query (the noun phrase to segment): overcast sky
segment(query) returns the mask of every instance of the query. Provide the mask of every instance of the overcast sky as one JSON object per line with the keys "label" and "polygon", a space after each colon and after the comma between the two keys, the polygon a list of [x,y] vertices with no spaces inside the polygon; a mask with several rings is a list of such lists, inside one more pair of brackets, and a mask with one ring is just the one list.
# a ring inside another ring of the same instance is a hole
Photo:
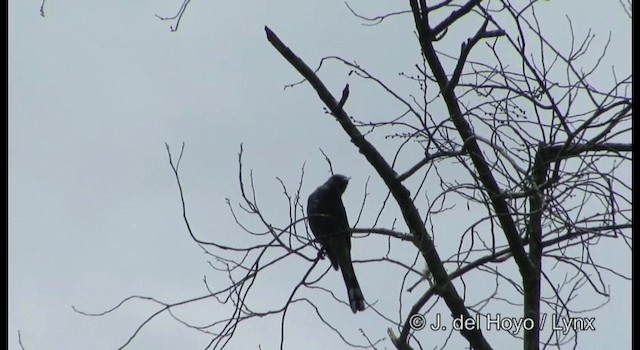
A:
{"label": "overcast sky", "polygon": [[[266,24],[313,67],[322,56],[339,55],[355,60],[402,87],[396,73],[413,68],[418,50],[408,16],[374,27],[364,27],[340,1],[253,1],[231,2],[195,1],[190,5],[178,32],[169,32],[169,23],[160,21],[153,15],[171,16],[180,6],[179,0],[103,1],[47,0],[44,19],[39,14],[39,1],[9,0],[9,349],[18,349],[18,330],[25,349],[117,349],[156,306],[135,302],[105,317],[86,317],[73,312],[72,305],[89,312],[103,311],[129,295],[148,295],[170,303],[206,294],[203,276],[218,284],[202,250],[190,239],[181,216],[180,199],[164,145],[166,141],[176,153],[184,141],[186,146],[180,172],[193,229],[206,239],[245,237],[230,215],[224,198],[239,202],[237,155],[243,142],[246,169],[253,169],[259,198],[273,219],[289,211],[275,176],[294,188],[305,163],[304,196],[328,177],[327,167],[319,147],[332,158],[334,169],[353,178],[344,200],[354,221],[367,177],[372,175],[372,186],[381,186],[370,167],[324,110],[314,91],[305,84],[286,91],[283,87],[301,78],[267,42],[263,28]],[[616,1],[551,1],[549,10],[562,22],[566,12],[579,30],[594,28],[602,45],[610,30],[614,33],[606,66],[616,66],[622,77],[630,72],[630,21]],[[630,348],[630,282],[610,278],[611,301],[596,312],[598,332],[584,335],[580,349]],[[163,316],[146,326],[129,349],[202,349],[209,339]],[[340,340],[306,314],[310,309],[301,307],[290,312],[286,348],[326,349]],[[260,319],[240,329],[231,349],[277,349],[280,320]],[[364,327],[374,339],[386,336],[386,324],[367,320],[366,313],[353,315],[339,304],[340,313],[335,325],[348,328],[350,339],[363,342],[357,327]],[[369,16],[402,9],[389,2],[354,1],[349,3]],[[388,284],[376,274],[364,272],[360,277],[365,295],[383,295]],[[223,317],[225,310],[206,303],[186,311],[203,322]],[[325,77],[328,87],[338,96],[345,83],[359,84],[343,70]],[[353,105],[355,112],[384,115],[398,105],[361,105]],[[379,102],[380,91],[352,88],[352,98]],[[631,256],[629,251],[610,257],[612,264],[628,274]],[[273,279],[299,279],[300,269],[290,268]],[[328,280],[341,297],[344,291],[337,273]],[[287,298],[267,287],[265,300]],[[383,198],[385,193],[378,188],[371,200]]]}

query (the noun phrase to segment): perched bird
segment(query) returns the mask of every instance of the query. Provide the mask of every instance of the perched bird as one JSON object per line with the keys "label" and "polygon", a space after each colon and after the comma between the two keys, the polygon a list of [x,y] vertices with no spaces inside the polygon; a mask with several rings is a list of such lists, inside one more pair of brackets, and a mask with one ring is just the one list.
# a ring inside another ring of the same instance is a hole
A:
{"label": "perched bird", "polygon": [[332,176],[309,196],[307,208],[307,217],[311,230],[326,253],[334,269],[340,268],[347,290],[351,309],[354,313],[364,310],[364,299],[353,268],[350,251],[351,247],[349,226],[346,211],[342,201],[341,196],[346,189],[349,179],[343,175],[336,174]]}

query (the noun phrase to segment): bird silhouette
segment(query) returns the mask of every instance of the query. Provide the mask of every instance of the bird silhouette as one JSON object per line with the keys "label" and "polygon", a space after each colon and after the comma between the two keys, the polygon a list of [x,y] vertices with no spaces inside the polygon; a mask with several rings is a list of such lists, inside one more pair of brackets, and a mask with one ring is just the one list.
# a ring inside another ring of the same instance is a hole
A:
{"label": "bird silhouette", "polygon": [[354,271],[350,252],[351,246],[349,226],[346,211],[341,198],[347,187],[349,178],[343,175],[336,174],[332,176],[309,196],[307,208],[307,218],[312,232],[326,253],[334,269],[340,268],[347,290],[351,309],[354,313],[364,310],[364,298]]}

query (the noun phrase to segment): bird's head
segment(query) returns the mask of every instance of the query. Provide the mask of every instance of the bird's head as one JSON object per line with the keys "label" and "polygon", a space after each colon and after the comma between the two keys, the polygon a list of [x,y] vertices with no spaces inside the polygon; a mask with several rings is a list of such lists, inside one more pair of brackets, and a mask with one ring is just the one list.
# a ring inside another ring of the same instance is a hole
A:
{"label": "bird's head", "polygon": [[335,189],[338,193],[342,194],[345,191],[348,184],[350,178],[340,174],[336,174],[331,176],[327,182],[327,183],[330,187]]}

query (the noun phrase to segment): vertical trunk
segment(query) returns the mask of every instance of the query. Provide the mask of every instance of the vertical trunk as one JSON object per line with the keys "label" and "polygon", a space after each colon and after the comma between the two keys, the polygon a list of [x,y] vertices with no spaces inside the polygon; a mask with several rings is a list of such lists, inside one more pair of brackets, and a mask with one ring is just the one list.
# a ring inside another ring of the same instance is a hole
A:
{"label": "vertical trunk", "polygon": [[525,330],[524,337],[524,350],[539,350],[540,328],[540,303],[542,260],[542,248],[541,244],[542,236],[542,215],[544,208],[543,192],[539,188],[545,183],[549,166],[546,154],[546,149],[541,143],[536,153],[533,169],[532,178],[535,192],[530,196],[530,212],[527,224],[527,234],[529,242],[529,257],[534,267],[534,272],[530,275],[523,276],[524,298],[524,317],[533,320],[534,326],[531,330]]}

